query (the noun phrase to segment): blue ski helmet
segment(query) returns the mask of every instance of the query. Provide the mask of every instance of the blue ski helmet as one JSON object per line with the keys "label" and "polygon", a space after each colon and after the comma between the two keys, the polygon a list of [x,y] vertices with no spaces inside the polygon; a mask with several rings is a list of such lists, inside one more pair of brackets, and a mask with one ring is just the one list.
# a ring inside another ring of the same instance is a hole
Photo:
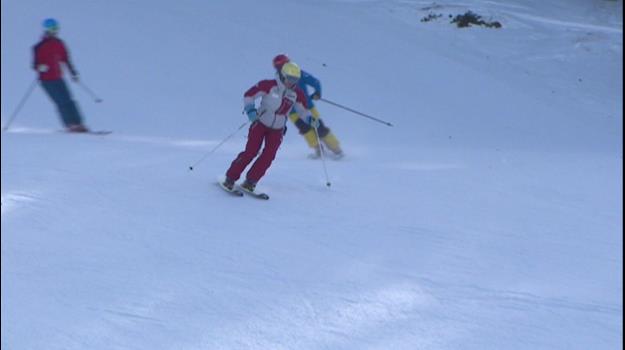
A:
{"label": "blue ski helmet", "polygon": [[46,32],[57,32],[59,29],[59,25],[58,21],[52,18],[48,18],[43,21],[43,27]]}

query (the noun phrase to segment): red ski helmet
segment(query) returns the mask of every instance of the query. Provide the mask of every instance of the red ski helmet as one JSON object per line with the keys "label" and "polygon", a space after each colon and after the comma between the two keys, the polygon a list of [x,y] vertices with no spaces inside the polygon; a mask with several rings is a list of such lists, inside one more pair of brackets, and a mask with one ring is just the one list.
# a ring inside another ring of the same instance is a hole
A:
{"label": "red ski helmet", "polygon": [[286,63],[290,62],[290,61],[289,57],[285,54],[279,54],[273,58],[273,65],[276,70],[280,71],[283,65]]}

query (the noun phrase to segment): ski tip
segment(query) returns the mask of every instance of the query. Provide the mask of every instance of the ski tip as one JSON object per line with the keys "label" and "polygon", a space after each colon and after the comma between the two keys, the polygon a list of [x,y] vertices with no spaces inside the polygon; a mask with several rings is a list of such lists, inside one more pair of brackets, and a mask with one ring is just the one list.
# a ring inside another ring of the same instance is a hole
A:
{"label": "ski tip", "polygon": [[251,194],[251,196],[253,196],[255,198],[262,200],[269,200],[269,196],[268,195],[264,193],[259,193],[261,194]]}
{"label": "ski tip", "polygon": [[255,198],[260,199],[267,200],[269,199],[269,195],[265,194],[267,193],[251,191],[248,190],[243,187],[239,186],[239,191],[247,194]]}

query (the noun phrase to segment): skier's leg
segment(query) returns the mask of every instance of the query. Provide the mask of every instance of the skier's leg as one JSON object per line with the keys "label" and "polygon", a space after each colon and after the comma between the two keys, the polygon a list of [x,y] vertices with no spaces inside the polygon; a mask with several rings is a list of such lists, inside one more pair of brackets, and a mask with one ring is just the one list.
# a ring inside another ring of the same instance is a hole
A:
{"label": "skier's leg", "polygon": [[263,177],[275,158],[277,152],[282,141],[282,130],[277,130],[269,129],[265,134],[265,144],[261,154],[254,163],[247,174],[247,181],[254,185]]}
{"label": "skier's leg", "polygon": [[76,103],[71,94],[67,85],[64,80],[60,80],[59,89],[62,99],[62,103],[65,116],[64,119],[70,121],[70,125],[75,126],[83,126],[83,119]]}
{"label": "skier's leg", "polygon": [[238,155],[236,159],[232,162],[230,168],[226,171],[226,176],[229,180],[236,181],[240,178],[241,174],[258,153],[262,144],[266,127],[259,122],[254,122],[250,127],[248,135],[248,139],[245,150]]}
{"label": "skier's leg", "polygon": [[309,147],[313,149],[318,149],[319,145],[315,131],[311,128],[309,131],[304,134],[303,135]]}
{"label": "skier's leg", "polygon": [[301,119],[297,113],[290,113],[289,118],[294,124],[298,128],[299,132],[304,138],[310,148],[314,149],[318,149],[318,141],[314,131],[308,123]]}
{"label": "skier's leg", "polygon": [[334,153],[338,155],[342,154],[343,153],[338,140],[333,133],[330,132],[322,139],[325,145]]}
{"label": "skier's leg", "polygon": [[321,116],[315,106],[311,110],[312,115],[319,119],[319,123],[318,132],[319,137],[328,148],[334,153],[338,155],[342,154],[342,149],[341,149],[339,140],[325,124],[323,120],[319,117]]}
{"label": "skier's leg", "polygon": [[310,126],[300,118],[299,114],[295,112],[289,114],[289,118],[293,124],[297,127],[300,133],[302,134],[309,130]]}
{"label": "skier's leg", "polygon": [[41,84],[44,90],[55,105],[62,122],[65,127],[69,127],[72,123],[72,119],[67,112],[66,105],[66,97],[63,92],[61,85],[63,84],[62,80],[42,80]]}

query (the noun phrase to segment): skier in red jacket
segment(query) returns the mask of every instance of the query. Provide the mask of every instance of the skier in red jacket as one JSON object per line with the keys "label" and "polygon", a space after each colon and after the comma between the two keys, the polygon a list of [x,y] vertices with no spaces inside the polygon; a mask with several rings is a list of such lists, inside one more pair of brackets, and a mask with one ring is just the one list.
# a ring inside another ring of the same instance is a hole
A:
{"label": "skier in red jacket", "polygon": [[63,78],[63,71],[62,64],[65,65],[70,72],[73,81],[78,82],[78,73],[75,69],[69,57],[68,51],[63,41],[58,38],[59,25],[56,20],[50,18],[43,21],[44,35],[40,42],[33,47],[33,68],[38,72],[41,85],[48,95],[56,105],[60,116],[68,132],[87,132],[88,130],[83,124],[83,119],[79,110]]}
{"label": "skier in red jacket", "polygon": [[[249,131],[247,144],[245,150],[238,155],[226,173],[226,179],[221,185],[229,191],[234,190],[234,185],[245,169],[256,157],[256,160],[246,175],[246,179],[240,187],[246,191],[253,192],[257,183],[264,175],[274,160],[285,130],[289,112],[293,109],[305,120],[308,116],[305,93],[296,85],[301,76],[301,70],[295,63],[289,62],[284,65],[274,79],[261,81],[249,89],[244,95],[244,107],[251,124]],[[261,146],[264,141],[264,148],[258,157]],[[260,99],[258,110],[255,102]]]}

